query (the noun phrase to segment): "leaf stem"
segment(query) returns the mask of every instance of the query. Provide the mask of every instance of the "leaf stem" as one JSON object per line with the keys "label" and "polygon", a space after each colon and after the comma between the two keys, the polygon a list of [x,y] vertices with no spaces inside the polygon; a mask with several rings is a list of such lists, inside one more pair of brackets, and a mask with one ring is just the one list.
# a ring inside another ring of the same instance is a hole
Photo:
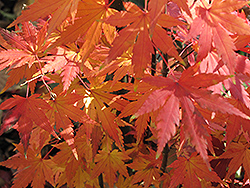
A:
{"label": "leaf stem", "polygon": [[27,84],[43,76],[41,74],[29,80],[26,80],[24,83],[20,84],[20,87],[22,87]]}
{"label": "leaf stem", "polygon": [[144,12],[145,11],[146,13],[147,8],[147,4],[148,0],[145,0]]}
{"label": "leaf stem", "polygon": [[79,75],[77,73],[77,76],[80,81],[89,92],[90,90],[90,89],[88,85],[84,82],[83,81]]}
{"label": "leaf stem", "polygon": [[[46,154],[43,158],[43,159],[47,159],[48,156],[52,151],[55,147],[54,144],[52,147]],[[61,140],[56,140],[55,144],[59,144],[57,143]]]}
{"label": "leaf stem", "polygon": [[154,54],[152,54],[151,65],[151,75],[154,76],[156,72],[156,50],[154,47]]}
{"label": "leaf stem", "polygon": [[26,96],[26,98],[28,98],[29,92],[29,82],[27,85]]}
{"label": "leaf stem", "polygon": [[49,86],[45,81],[44,78],[44,74],[42,70],[42,66],[41,65],[40,60],[37,55],[38,54],[35,55],[37,62],[38,60],[39,68],[39,69],[41,73],[41,78],[43,83],[48,91],[50,95],[53,100],[56,98],[56,94],[52,92],[50,87]]}
{"label": "leaf stem", "polygon": [[184,52],[189,49],[190,46],[192,46],[192,43],[188,44],[180,53],[179,56],[181,57]]}
{"label": "leaf stem", "polygon": [[115,0],[113,0],[106,6],[109,7],[113,4]]}
{"label": "leaf stem", "polygon": [[176,81],[177,81],[177,80],[173,72],[173,71],[169,65],[166,60],[163,56],[162,54],[158,49],[154,43],[152,42],[153,45],[158,52],[159,54],[160,55],[167,66],[169,70],[171,75],[173,76]]}

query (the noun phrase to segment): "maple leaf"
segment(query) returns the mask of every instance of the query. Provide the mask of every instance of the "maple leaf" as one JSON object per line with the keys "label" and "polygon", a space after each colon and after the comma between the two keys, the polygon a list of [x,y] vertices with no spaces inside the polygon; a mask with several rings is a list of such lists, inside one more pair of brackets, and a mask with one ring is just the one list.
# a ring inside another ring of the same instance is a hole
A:
{"label": "maple leaf", "polygon": [[[113,10],[115,9],[110,9],[105,3],[104,1],[97,1],[91,0],[87,1],[79,1],[76,17],[80,19],[76,19],[73,24],[65,28],[65,31],[64,31],[60,34],[59,38],[50,48],[50,49],[56,46],[60,46],[62,44],[66,44],[72,42],[74,42],[79,36],[83,37],[85,41],[82,47],[82,52],[81,52],[83,56],[88,56],[91,51],[93,51],[93,48],[97,43],[101,37],[103,23],[100,22],[100,20],[105,18],[110,15],[117,11]],[[87,49],[84,48],[87,47]]]}
{"label": "maple leaf", "polygon": [[176,3],[179,7],[183,9],[190,17],[191,15],[190,8],[189,8],[187,3],[189,2],[186,0],[173,0],[172,2]]}
{"label": "maple leaf", "polygon": [[133,161],[133,163],[128,164],[129,167],[133,169],[137,170],[137,171],[133,177],[131,183],[132,184],[140,182],[143,180],[145,188],[149,187],[154,180],[159,178],[160,177],[160,173],[159,166],[161,162],[161,158],[155,159],[155,157],[156,153],[151,149],[148,150],[150,151],[148,155],[140,153]]}
{"label": "maple leaf", "polygon": [[81,0],[57,0],[53,1],[47,0],[39,0],[27,7],[27,9],[23,11],[21,15],[13,22],[8,26],[11,27],[19,23],[25,22],[28,21],[35,21],[39,19],[40,18],[44,18],[53,13],[52,20],[51,18],[49,26],[48,30],[48,33],[50,33],[56,29],[66,18],[70,12],[73,19],[74,20],[77,10],[78,2]]}
{"label": "maple leaf", "polygon": [[[119,32],[119,36],[114,40],[113,45],[106,60],[107,63],[121,55],[125,51],[134,44],[135,39],[139,31],[138,40],[133,49],[133,53],[132,64],[135,64],[135,73],[138,74],[138,77],[141,77],[144,69],[146,68],[147,64],[150,60],[150,53],[153,53],[153,48],[149,36],[148,26],[149,22],[149,16],[140,9],[135,5],[129,9],[129,12],[124,12],[126,11],[119,12],[114,15],[109,17],[106,22],[112,25],[119,26],[119,27],[128,26]],[[142,57],[141,54],[145,54]]]}
{"label": "maple leaf", "polygon": [[[113,83],[111,86],[111,88],[120,80],[126,75],[133,75],[134,73],[132,65],[132,54],[131,49],[132,51],[131,47],[130,49],[123,53],[120,58],[113,61],[103,68],[97,72],[96,73],[97,76],[104,76],[107,74],[111,74],[115,72],[113,79]],[[108,50],[106,54],[105,52],[105,55],[108,55]],[[91,56],[90,58],[92,58]]]}
{"label": "maple leaf", "polygon": [[[82,99],[82,97],[76,94],[70,93],[72,94],[68,94],[65,96],[64,94],[60,94],[55,100],[50,100],[48,104],[52,107],[46,114],[50,121],[55,123],[57,130],[63,129],[62,133],[61,134],[68,144],[72,149],[75,156],[78,158],[77,155],[76,151],[73,136],[74,138],[73,129],[73,125],[70,119],[72,119],[79,122],[85,123],[86,119],[89,123],[89,119],[85,113],[77,107],[73,105],[81,99]],[[92,123],[94,122],[93,120]]]}
{"label": "maple leaf", "polygon": [[209,171],[204,161],[201,156],[195,152],[188,158],[182,157],[178,157],[178,159],[172,163],[169,167],[172,168],[173,174],[171,178],[171,182],[169,187],[175,187],[181,184],[188,188],[197,187],[201,187],[201,180],[209,181],[222,182],[220,178],[218,176],[214,171]]}
{"label": "maple leaf", "polygon": [[[56,156],[54,156],[52,160],[57,164],[54,169],[55,170],[56,170],[60,173],[58,179],[59,186],[61,186],[66,183],[70,188],[74,185],[77,187],[85,185],[97,185],[97,178],[93,179],[90,177],[92,169],[91,171],[90,167],[94,166],[91,148],[91,145],[87,142],[86,137],[86,135],[80,135],[77,133],[78,134],[75,140],[75,145],[77,150],[78,156],[79,156],[77,161],[75,157],[74,157],[72,149],[68,144],[64,142],[59,144],[56,144],[56,148],[60,149],[60,150]],[[81,176],[81,175],[86,175],[82,177]]]}
{"label": "maple leaf", "polygon": [[[81,90],[83,89],[78,90],[78,94],[81,95],[81,94],[85,96],[84,100],[85,102],[85,109],[90,118],[96,121],[101,123],[103,129],[107,132],[110,137],[116,141],[118,147],[120,147],[122,142],[122,137],[121,132],[116,122],[115,121],[115,114],[113,114],[110,110],[111,108],[122,109],[128,103],[125,101],[119,100],[115,100],[115,95],[109,93],[111,82],[101,85],[96,85],[96,86],[93,84],[92,88],[87,90]],[[121,89],[122,85],[120,85],[117,90]]]}
{"label": "maple leaf", "polygon": [[[160,18],[155,18],[155,20],[151,20],[153,14],[155,14],[155,7],[158,10],[157,6],[151,6],[149,13],[143,11],[133,4],[128,4],[131,5],[128,10],[119,12],[113,15],[106,19],[106,23],[116,26],[121,27],[125,27],[119,32],[119,36],[114,39],[113,45],[105,62],[108,63],[120,56],[125,51],[130,47],[133,46],[133,50],[132,65],[134,65],[134,71],[137,77],[142,77],[144,69],[147,68],[148,61],[149,63],[152,57],[149,55],[154,53],[152,42],[152,39],[156,46],[160,48],[164,53],[168,53],[175,56],[178,60],[182,61],[177,52],[174,46],[170,37],[166,33],[160,26],[154,27],[158,30],[151,31],[153,34],[153,38],[151,39],[149,34],[149,28],[152,29],[149,24],[153,24],[153,28],[157,22],[166,23],[170,21],[167,25],[170,27],[182,23],[179,21],[169,16],[162,15],[164,16],[156,15]],[[161,4],[160,9],[162,8],[163,4]],[[165,18],[165,21],[161,20]],[[163,46],[167,44],[167,47]],[[163,27],[165,26],[163,23]]]}
{"label": "maple leaf", "polygon": [[22,31],[17,34],[13,33],[14,32],[10,33],[2,28],[0,31],[6,41],[11,45],[13,49],[8,49],[7,52],[3,53],[4,52],[3,50],[0,54],[1,63],[0,70],[1,70],[6,67],[15,68],[15,67],[19,67],[27,63],[30,67],[44,52],[50,44],[50,41],[46,40],[47,32],[47,22],[43,23],[41,28],[36,28],[32,24],[28,22],[24,22],[22,27]]}
{"label": "maple leaf", "polygon": [[[103,37],[105,37],[105,41],[106,39],[109,46],[111,45],[109,43],[113,42],[114,39],[116,35],[115,34],[116,28],[113,26],[102,21],[99,21],[99,17],[92,25],[89,29],[84,37],[84,41],[85,40],[82,46],[81,45],[80,54],[81,56],[83,61],[86,59],[95,48],[98,43],[99,43],[100,39],[103,41]],[[102,20],[112,15],[116,12],[114,9],[110,9],[107,4],[101,4],[102,7],[99,8],[103,10],[102,11],[101,18]]]}
{"label": "maple leaf", "polygon": [[52,54],[48,57],[44,58],[45,61],[46,59],[46,64],[37,72],[33,75],[33,77],[50,72],[50,73],[55,72],[57,72],[62,78],[63,86],[63,90],[64,92],[69,89],[70,86],[73,81],[79,72],[80,72],[79,63],[78,49],[76,48],[72,48],[68,50],[58,47],[56,50],[55,54]]}
{"label": "maple leaf", "polygon": [[74,177],[72,180],[74,183],[74,187],[77,188],[82,188],[84,184],[85,187],[99,187],[98,179],[97,178],[93,180],[91,180],[91,172],[83,170],[83,169],[82,165],[78,165],[78,167]]}
{"label": "maple leaf", "polygon": [[57,170],[60,174],[59,178],[58,179],[59,186],[64,184],[66,183],[70,186],[72,186],[73,182],[72,180],[74,177],[76,173],[79,166],[80,165],[82,165],[82,160],[80,157],[78,161],[75,157],[71,147],[65,142],[58,144],[56,144],[56,148],[60,149],[59,153],[51,159],[58,165],[55,165],[55,170]]}
{"label": "maple leaf", "polygon": [[231,160],[228,166],[229,169],[227,174],[226,177],[227,180],[230,176],[231,175],[236,172],[241,165],[243,165],[244,168],[248,177],[250,177],[250,163],[249,165],[250,157],[249,159],[250,153],[249,144],[237,143],[232,142],[227,146],[226,151],[226,152],[221,155],[220,158],[231,158]]}
{"label": "maple leaf", "polygon": [[110,186],[112,187],[114,184],[117,171],[122,175],[126,177],[128,177],[128,174],[125,166],[123,161],[126,160],[130,159],[124,152],[120,152],[116,149],[115,148],[112,152],[105,150],[100,151],[100,153],[96,155],[95,160],[96,164],[97,163],[93,170],[92,174],[92,178],[94,178],[103,173],[105,174],[105,178],[109,185]]}
{"label": "maple leaf", "polygon": [[218,95],[212,94],[209,90],[203,89],[210,86],[211,86],[220,82],[229,77],[226,76],[211,74],[195,74],[200,64],[197,64],[187,69],[183,72],[179,80],[172,80],[171,78],[157,77],[147,77],[142,79],[151,85],[157,86],[162,89],[155,90],[148,98],[141,107],[135,114],[136,117],[155,110],[160,109],[156,119],[157,129],[159,130],[158,135],[158,149],[157,156],[158,156],[167,142],[176,132],[176,126],[178,126],[180,117],[179,105],[181,106],[182,122],[184,123],[183,127],[187,139],[190,139],[192,144],[196,146],[197,151],[200,152],[201,156],[206,160],[208,165],[206,152],[207,144],[211,146],[209,131],[207,128],[208,125],[206,120],[195,106],[197,104],[203,108],[224,113],[234,114],[247,119],[249,117],[241,112]]}
{"label": "maple leaf", "polygon": [[[30,80],[35,72],[37,72],[36,64],[33,64],[32,67],[29,68],[28,65],[24,65],[20,67],[11,69],[8,73],[8,78],[4,88],[2,89],[1,93],[3,93],[9,88],[15,84],[19,83],[22,78],[26,78],[26,80]],[[34,93],[35,87],[37,80],[33,80],[35,81],[29,82],[29,88],[32,93]]]}
{"label": "maple leaf", "polygon": [[231,12],[242,7],[248,3],[244,1],[239,1],[225,0],[227,1],[214,0],[212,4],[209,4],[205,1],[201,1],[202,3],[197,8],[197,16],[192,23],[191,28],[188,35],[186,39],[191,39],[189,38],[195,37],[200,34],[199,42],[200,48],[198,54],[197,61],[199,61],[206,57],[211,50],[213,40],[214,46],[218,50],[218,54],[221,55],[224,62],[232,73],[234,69],[233,63],[236,57],[234,50],[235,48],[232,38],[229,35],[227,31],[232,33],[236,33],[242,35],[249,35],[250,33],[249,25],[247,24],[240,18],[234,14],[231,14]]}
{"label": "maple leaf", "polygon": [[131,181],[133,177],[129,177],[123,178],[123,176],[119,176],[117,183],[115,185],[116,187],[131,188],[139,188],[143,187],[139,185],[131,185]]}
{"label": "maple leaf", "polygon": [[[226,135],[226,139],[229,144],[236,136],[238,136],[241,132],[242,128],[244,129],[242,130],[249,133],[250,131],[248,124],[249,126],[250,121],[249,119],[245,119],[238,116],[232,115],[228,117],[227,118]],[[241,101],[237,100],[229,99],[229,102],[246,114],[249,115],[250,115],[249,110]]]}
{"label": "maple leaf", "polygon": [[19,132],[25,148],[27,148],[29,136],[33,128],[33,124],[35,123],[35,125],[39,126],[43,129],[47,131],[51,134],[52,133],[56,138],[57,136],[52,127],[48,119],[43,110],[47,110],[51,108],[50,105],[43,100],[38,98],[40,94],[35,94],[27,98],[24,98],[16,95],[12,96],[15,98],[11,98],[5,101],[0,105],[0,109],[5,110],[11,110],[11,117],[14,117],[18,119],[17,123],[15,127]]}
{"label": "maple leaf", "polygon": [[[2,92],[3,92],[9,87],[19,82],[20,79],[24,77],[27,79],[31,79],[32,75],[35,72],[39,69],[38,63],[41,67],[42,61],[41,59],[44,52],[50,44],[50,41],[46,40],[47,32],[47,22],[39,22],[40,27],[36,27],[30,23],[24,22],[22,26],[22,31],[18,31],[17,33],[12,32],[10,33],[4,29],[0,29],[0,32],[3,36],[7,43],[11,45],[12,49],[8,49],[0,52],[0,70],[9,67],[8,70],[12,69],[10,73],[9,72],[10,77],[9,77],[6,85]],[[34,91],[36,81],[33,81],[30,85],[31,91]]]}
{"label": "maple leaf", "polygon": [[150,30],[152,30],[153,31],[156,24],[158,20],[161,15],[162,12],[165,7],[164,5],[167,4],[167,1],[163,0],[157,0],[155,1],[149,1],[149,5],[148,6],[151,23],[149,24],[151,25]]}
{"label": "maple leaf", "polygon": [[[126,117],[135,114],[141,107],[147,99],[151,93],[149,92],[148,93],[146,92],[151,90],[152,86],[147,84],[144,83],[146,82],[141,82],[138,84],[138,88],[136,92],[133,92],[133,88],[128,87],[128,89],[131,89],[131,91],[123,96],[124,97],[127,99],[133,101],[127,105],[126,106],[119,115],[119,117]],[[142,115],[136,119],[135,123],[136,129],[136,135],[138,140],[142,140],[141,139],[148,124],[149,114],[144,114]],[[153,89],[152,92],[154,91]]]}
{"label": "maple leaf", "polygon": [[52,184],[53,185],[54,184],[53,177],[54,174],[52,170],[55,163],[50,159],[43,159],[41,156],[40,151],[35,150],[32,146],[30,146],[28,148],[26,156],[21,145],[19,144],[20,145],[16,145],[16,147],[19,152],[6,161],[2,162],[1,161],[1,165],[4,165],[10,168],[18,169],[17,170],[17,174],[16,172],[14,182],[13,188],[27,187],[31,181],[31,186],[35,188],[40,188],[42,184],[43,185],[45,184],[45,180]]}

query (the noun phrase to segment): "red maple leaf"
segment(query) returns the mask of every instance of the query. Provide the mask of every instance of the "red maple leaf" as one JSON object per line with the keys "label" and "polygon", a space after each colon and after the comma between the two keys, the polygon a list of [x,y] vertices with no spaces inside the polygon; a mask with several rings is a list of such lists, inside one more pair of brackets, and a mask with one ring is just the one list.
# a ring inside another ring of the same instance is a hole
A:
{"label": "red maple leaf", "polygon": [[214,171],[209,171],[206,165],[201,156],[195,152],[188,158],[182,157],[178,157],[178,159],[172,163],[169,167],[173,168],[172,171],[173,171],[173,175],[171,178],[171,182],[169,187],[175,187],[179,185],[179,184],[183,184],[185,187],[190,188],[197,187],[201,187],[201,180],[210,181],[222,182],[220,178],[218,176]]}
{"label": "red maple leaf", "polygon": [[229,168],[226,178],[229,178],[232,174],[236,172],[242,164],[246,172],[248,179],[250,176],[250,153],[249,144],[237,143],[232,142],[232,143],[229,144],[226,149],[226,152],[221,155],[220,158],[231,158],[231,160],[228,167]]}
{"label": "red maple leaf", "polygon": [[[41,20],[39,22],[39,27],[35,27],[35,26],[28,22],[24,22],[22,26],[22,30],[16,33],[12,32],[11,33],[4,29],[0,29],[0,32],[5,40],[13,48],[9,48],[0,52],[0,70],[2,70],[9,67],[10,72],[9,73],[10,77],[8,78],[7,83],[5,87],[2,92],[3,92],[11,86],[18,83],[23,77],[28,80],[32,78],[32,76],[37,70],[41,68],[43,62],[42,58],[47,48],[51,43],[50,41],[46,40],[47,34],[47,27],[48,23]],[[32,92],[34,92],[35,84],[37,80],[36,78],[35,81],[31,82],[29,86]]]}
{"label": "red maple leaf", "polygon": [[[5,101],[0,105],[0,109],[3,110],[11,110],[11,115],[8,117],[18,119],[17,123],[14,127],[19,131],[21,138],[21,139],[24,145],[24,148],[27,148],[29,138],[34,125],[40,126],[43,129],[54,135],[56,138],[57,136],[52,127],[47,117],[44,112],[44,110],[47,110],[51,108],[50,105],[43,100],[39,98],[39,94],[35,94],[27,98],[24,98],[16,95],[12,96],[15,98],[11,98]],[[5,128],[5,125],[1,126]]]}
{"label": "red maple leaf", "polygon": [[[208,124],[206,120],[195,106],[198,105],[203,108],[218,112],[233,114],[245,118],[249,117],[243,113],[218,95],[210,93],[211,91],[204,89],[222,81],[229,77],[215,74],[195,74],[199,67],[199,63],[194,66],[184,71],[179,79],[174,80],[170,78],[160,77],[147,77],[142,80],[152,85],[157,86],[162,89],[157,89],[152,93],[141,107],[134,115],[137,116],[159,109],[159,113],[157,116],[156,121],[158,132],[158,149],[157,156],[159,156],[164,146],[176,132],[176,126],[179,126],[180,114],[182,117],[182,129],[186,139],[190,139],[192,144],[197,147],[196,149],[206,161],[208,165],[206,150],[208,144],[211,146]],[[181,111],[179,110],[181,106]]]}
{"label": "red maple leaf", "polygon": [[230,0],[226,1],[214,0],[211,5],[204,0],[199,3],[196,9],[197,13],[197,17],[196,17],[191,25],[191,28],[187,37],[187,39],[200,35],[199,42],[199,46],[200,46],[198,54],[197,61],[201,60],[207,56],[208,52],[210,52],[213,46],[217,49],[218,53],[231,72],[233,73],[234,67],[233,63],[236,57],[234,44],[232,39],[229,35],[227,31],[228,31],[234,34],[236,33],[241,35],[245,35],[250,34],[250,30],[248,24],[245,23],[243,19],[234,14],[230,14],[233,11],[241,8],[248,3],[245,1],[236,1]]}

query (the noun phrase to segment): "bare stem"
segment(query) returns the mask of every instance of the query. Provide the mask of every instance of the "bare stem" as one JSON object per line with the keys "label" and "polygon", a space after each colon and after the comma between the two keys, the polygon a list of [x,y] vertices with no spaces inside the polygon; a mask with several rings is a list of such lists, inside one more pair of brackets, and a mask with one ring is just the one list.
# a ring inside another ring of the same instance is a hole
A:
{"label": "bare stem", "polygon": [[90,89],[88,85],[84,82],[83,81],[79,75],[77,73],[77,76],[80,81],[85,87],[89,92],[90,90]]}
{"label": "bare stem", "polygon": [[106,6],[109,7],[113,4],[115,0],[113,0]]}
{"label": "bare stem", "polygon": [[169,70],[171,75],[173,76],[175,80],[177,80],[173,72],[173,71],[169,65],[166,60],[163,56],[162,54],[155,45],[156,44],[152,43],[155,48],[158,52],[167,66]]}
{"label": "bare stem", "polygon": [[154,54],[152,54],[151,65],[151,75],[154,76],[156,72],[156,50],[154,47]]}
{"label": "bare stem", "polygon": [[36,59],[37,60],[39,65],[39,69],[41,73],[41,78],[43,83],[48,91],[50,95],[53,100],[56,98],[56,94],[51,91],[51,89],[47,83],[45,82],[44,77],[44,73],[43,73],[41,64],[40,60],[37,55],[35,55]]}
{"label": "bare stem", "polygon": [[[46,155],[42,158],[47,159],[48,156],[55,147],[54,144],[52,147],[46,154]],[[59,144],[57,143],[61,140],[57,140],[55,144]]]}
{"label": "bare stem", "polygon": [[29,92],[29,84],[28,82],[26,93],[26,98],[28,98]]}
{"label": "bare stem", "polygon": [[168,144],[166,144],[164,148],[162,153],[163,157],[161,167],[160,168],[162,172],[166,172],[166,168],[168,160],[170,150]]}
{"label": "bare stem", "polygon": [[26,80],[24,83],[20,84],[20,87],[22,87],[27,84],[43,76],[43,74],[42,76],[41,74],[29,80]]}
{"label": "bare stem", "polygon": [[145,11],[147,10],[147,2],[149,1],[145,0],[144,12]]}

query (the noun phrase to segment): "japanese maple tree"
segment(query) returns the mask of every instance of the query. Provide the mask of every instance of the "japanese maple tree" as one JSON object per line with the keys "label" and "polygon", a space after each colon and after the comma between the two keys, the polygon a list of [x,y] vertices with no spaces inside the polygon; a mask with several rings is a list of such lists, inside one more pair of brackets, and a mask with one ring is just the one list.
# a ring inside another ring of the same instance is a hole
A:
{"label": "japanese maple tree", "polygon": [[147,0],[143,1],[93,0],[36,0],[33,4],[27,7],[17,19],[6,28],[0,28],[0,71],[5,71],[9,76],[1,93],[6,92],[12,85],[19,84],[25,91],[25,95],[15,93],[0,104],[0,109],[5,111],[0,130],[0,135],[11,129],[17,129],[21,143],[15,144],[16,154],[0,162],[1,166],[16,169],[11,187],[70,187],[116,187],[120,188],[147,187],[231,187],[236,185],[244,187],[250,186],[250,97],[250,63],[249,58],[250,26],[247,16],[248,1],[242,0]]}

